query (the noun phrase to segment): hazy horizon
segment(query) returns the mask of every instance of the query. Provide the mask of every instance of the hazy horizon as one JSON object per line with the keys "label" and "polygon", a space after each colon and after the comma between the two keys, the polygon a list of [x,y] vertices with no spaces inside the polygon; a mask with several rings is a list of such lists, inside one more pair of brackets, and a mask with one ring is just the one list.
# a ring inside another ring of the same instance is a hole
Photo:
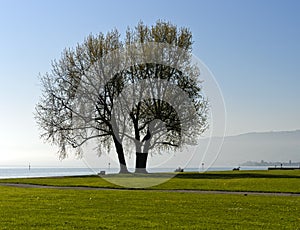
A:
{"label": "hazy horizon", "polygon": [[[177,165],[178,160],[173,162],[171,158],[165,165],[154,166],[153,162],[159,162],[163,159],[162,156],[154,156],[149,158],[151,166],[162,168],[176,168],[177,166],[202,169],[201,163],[206,160],[210,167],[237,166],[249,161],[259,162],[263,160],[267,162],[277,162],[288,163],[290,159],[293,162],[300,162],[300,142],[298,141],[300,138],[300,130],[285,131],[252,132],[229,136],[225,136],[222,147],[216,160],[212,159],[217,156],[208,153],[207,157],[203,159],[203,154],[198,154],[198,152],[205,152],[207,144],[208,138],[201,139],[197,148],[189,157],[191,157],[190,163],[186,165],[184,160],[181,165]],[[0,167],[15,166],[21,166],[26,168],[29,164],[33,167],[77,167],[106,168],[110,167],[115,168],[119,168],[114,150],[108,155],[97,157],[96,154],[81,159],[77,158],[72,155],[63,160],[59,160],[55,151],[47,155],[42,155],[28,159],[19,158],[14,160],[9,160],[3,163],[0,163]],[[130,168],[134,168],[133,162],[134,156],[128,157],[127,155],[127,159],[132,162],[128,164]],[[185,159],[185,151],[176,153],[178,158]],[[212,140],[217,139],[222,139],[222,137],[212,137]],[[95,162],[93,165],[89,165],[90,161]],[[94,156],[94,159],[88,159]],[[111,166],[107,166],[109,162]]]}

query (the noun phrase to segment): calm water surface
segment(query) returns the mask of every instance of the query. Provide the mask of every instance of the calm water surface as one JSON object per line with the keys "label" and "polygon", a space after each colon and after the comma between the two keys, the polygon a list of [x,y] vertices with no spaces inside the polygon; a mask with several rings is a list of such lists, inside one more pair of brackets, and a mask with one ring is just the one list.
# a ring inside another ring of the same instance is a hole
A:
{"label": "calm water surface", "polygon": [[[28,166],[27,168],[21,167],[0,167],[0,178],[22,178],[41,177],[64,176],[88,175],[95,175],[101,171],[105,171],[107,173],[117,173],[118,169],[105,169],[75,168],[62,168],[40,167],[31,167],[30,170]],[[148,169],[148,171],[153,173],[156,172],[174,172],[175,169],[165,168],[157,168],[153,169]],[[235,167],[212,167],[206,171],[222,171],[231,170]],[[240,170],[267,170],[267,166],[250,167],[244,166]],[[186,172],[199,172],[203,171],[202,169],[194,168],[187,168],[183,170]],[[133,169],[129,170],[133,172]]]}

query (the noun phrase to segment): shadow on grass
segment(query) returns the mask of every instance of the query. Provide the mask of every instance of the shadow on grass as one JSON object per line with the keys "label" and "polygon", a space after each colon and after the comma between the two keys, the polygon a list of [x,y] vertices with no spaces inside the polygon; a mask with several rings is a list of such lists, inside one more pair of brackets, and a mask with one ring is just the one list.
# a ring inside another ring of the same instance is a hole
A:
{"label": "shadow on grass", "polygon": [[[286,171],[282,173],[278,172],[277,173],[273,173],[269,171],[261,172],[263,171],[251,172],[240,171],[234,172],[230,171],[216,172],[206,172],[202,173],[194,172],[172,173],[156,173],[140,174],[136,173],[122,174],[108,174],[100,177],[105,178],[121,177],[126,178],[154,178],[158,177],[163,178],[169,178],[192,179],[223,179],[246,178],[300,178],[300,170],[294,171],[295,170],[288,172]],[[89,175],[88,177],[99,177],[98,175]],[[83,176],[77,176],[80,177],[85,177]],[[71,177],[76,177],[75,175]]]}
{"label": "shadow on grass", "polygon": [[299,170],[299,175],[289,174],[281,174],[263,173],[243,172],[229,172],[223,173],[225,172],[216,173],[218,172],[210,173],[212,172],[206,173],[180,173],[175,176],[175,178],[188,179],[226,179],[245,178],[299,178],[300,180],[300,172]]}

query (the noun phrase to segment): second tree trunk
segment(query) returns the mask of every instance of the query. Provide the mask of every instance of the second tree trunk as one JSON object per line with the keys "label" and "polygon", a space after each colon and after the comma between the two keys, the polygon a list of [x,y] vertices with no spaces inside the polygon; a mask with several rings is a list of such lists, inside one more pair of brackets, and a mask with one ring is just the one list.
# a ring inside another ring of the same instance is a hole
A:
{"label": "second tree trunk", "polygon": [[148,173],[146,169],[147,165],[147,163],[148,153],[142,153],[136,152],[136,167],[135,172],[138,173]]}

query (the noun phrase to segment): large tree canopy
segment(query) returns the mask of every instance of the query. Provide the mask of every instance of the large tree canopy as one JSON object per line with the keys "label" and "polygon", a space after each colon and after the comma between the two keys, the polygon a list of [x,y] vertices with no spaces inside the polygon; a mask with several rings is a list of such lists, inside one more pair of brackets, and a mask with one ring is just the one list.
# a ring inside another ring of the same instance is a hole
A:
{"label": "large tree canopy", "polygon": [[110,149],[112,143],[114,144],[119,160],[121,172],[127,172],[124,148],[130,155],[134,146],[136,157],[136,171],[145,173],[149,151],[153,152],[175,150],[185,145],[195,144],[197,139],[207,128],[207,115],[208,107],[207,102],[202,93],[201,82],[197,79],[200,73],[198,67],[192,63],[191,53],[192,39],[192,33],[186,28],[179,28],[169,23],[159,21],[154,26],[150,27],[140,23],[133,29],[128,29],[124,41],[120,40],[120,35],[116,29],[106,35],[100,34],[96,36],[91,35],[74,49],[66,49],[59,60],[52,63],[52,71],[41,77],[43,92],[42,97],[36,108],[36,120],[43,131],[42,136],[59,147],[60,158],[65,158],[69,150],[76,149],[76,155],[82,155],[81,147],[87,142],[92,139],[96,140],[99,152]]}

